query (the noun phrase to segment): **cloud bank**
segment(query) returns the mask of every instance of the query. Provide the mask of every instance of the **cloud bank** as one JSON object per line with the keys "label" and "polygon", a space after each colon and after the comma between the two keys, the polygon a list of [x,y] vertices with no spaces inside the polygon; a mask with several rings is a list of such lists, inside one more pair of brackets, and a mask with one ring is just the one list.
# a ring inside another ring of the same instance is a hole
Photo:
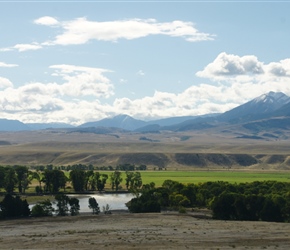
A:
{"label": "cloud bank", "polygon": [[33,24],[42,25],[59,29],[59,34],[54,39],[41,42],[35,42],[31,44],[19,44],[6,48],[0,49],[1,52],[16,50],[20,52],[31,50],[36,50],[41,49],[46,46],[51,46],[60,45],[64,46],[69,45],[76,45],[85,44],[92,40],[101,41],[116,42],[123,39],[128,40],[132,40],[154,35],[162,35],[172,37],[179,37],[189,42],[195,42],[213,40],[215,36],[211,34],[198,31],[191,22],[186,22],[178,20],[170,22],[159,22],[155,19],[131,19],[111,21],[102,22],[92,21],[88,20],[84,17],[66,21],[60,21],[53,17],[48,16],[44,16],[34,20]]}
{"label": "cloud bank", "polygon": [[[110,116],[124,113],[138,118],[147,119],[187,115],[198,115],[224,112],[269,91],[280,91],[290,95],[289,79],[290,75],[290,59],[285,59],[278,62],[271,62],[267,64],[259,61],[257,57],[251,55],[241,56],[228,54],[223,52],[196,74],[200,77],[209,79],[212,83],[202,83],[194,84],[179,93],[164,92],[156,90],[152,96],[145,96],[139,99],[121,98],[115,98],[115,87],[109,77],[114,71],[107,69],[86,67],[74,65],[51,65],[48,70],[55,77],[55,81],[50,83],[30,82],[16,88],[11,81],[4,77],[0,77],[0,117],[11,119],[18,119],[24,122],[64,122],[76,125],[89,121],[95,121]],[[16,67],[16,64],[9,64],[2,62],[0,67]],[[114,98],[112,102],[106,100]]]}
{"label": "cloud bank", "polygon": [[71,21],[62,22],[61,26],[64,31],[62,34],[57,36],[53,42],[55,44],[61,45],[84,44],[91,40],[106,41],[110,41],[115,42],[121,39],[131,40],[153,35],[164,35],[174,37],[180,37],[190,42],[213,40],[213,35],[200,32],[195,28],[191,22],[176,21],[161,23],[154,19],[133,19],[117,21],[101,22],[96,22],[90,21],[85,18],[79,18]]}

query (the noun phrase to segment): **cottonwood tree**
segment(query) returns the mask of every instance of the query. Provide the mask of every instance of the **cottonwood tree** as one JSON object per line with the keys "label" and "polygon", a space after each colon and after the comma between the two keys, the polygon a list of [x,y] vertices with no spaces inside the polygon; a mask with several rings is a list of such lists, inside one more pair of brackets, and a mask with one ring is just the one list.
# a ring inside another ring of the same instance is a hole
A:
{"label": "cottonwood tree", "polygon": [[73,187],[76,192],[80,192],[84,191],[84,190],[86,183],[86,179],[87,177],[85,171],[79,169],[75,169],[70,172],[70,178]]}
{"label": "cottonwood tree", "polygon": [[26,200],[23,200],[18,196],[15,197],[10,194],[6,194],[2,202],[0,202],[0,218],[22,217],[27,217],[31,214],[30,213],[29,205]]}
{"label": "cottonwood tree", "polygon": [[70,209],[69,209],[71,216],[73,216],[78,215],[79,213],[80,208],[79,201],[77,198],[73,197],[71,198],[69,198],[68,203],[69,201]]}
{"label": "cottonwood tree", "polygon": [[136,191],[142,187],[142,180],[140,172],[133,172],[127,171],[126,173],[126,177],[125,182],[126,180],[126,186],[127,190],[131,190],[132,192]]}
{"label": "cottonwood tree", "polygon": [[37,204],[32,207],[31,214],[33,217],[37,217],[52,216],[54,211],[54,207],[53,209],[52,204],[49,199],[42,201],[37,203]]}
{"label": "cottonwood tree", "polygon": [[2,166],[0,166],[0,188],[4,188],[4,183],[5,173],[6,171],[4,167]]}
{"label": "cottonwood tree", "polygon": [[16,174],[17,178],[18,188],[19,193],[22,193],[23,191],[23,183],[27,188],[28,184],[27,182],[28,174],[28,168],[25,166],[14,166],[14,167]]}
{"label": "cottonwood tree", "polygon": [[75,197],[70,198],[70,197],[64,194],[57,194],[55,197],[57,209],[55,210],[58,216],[67,216],[69,211],[72,216],[78,215],[80,209],[79,200]]}
{"label": "cottonwood tree", "polygon": [[110,178],[112,190],[118,191],[120,187],[121,186],[119,186],[122,181],[123,180],[121,176],[122,176],[122,173],[118,171],[113,171],[115,172],[111,173]]}
{"label": "cottonwood tree", "polygon": [[63,171],[54,169],[56,170],[45,170],[44,172],[43,181],[45,184],[45,191],[51,193],[58,193],[60,188],[65,188],[65,187],[67,180],[67,179]]}
{"label": "cottonwood tree", "polygon": [[108,179],[108,175],[106,174],[101,174],[97,172],[95,174],[96,177],[97,187],[98,192],[99,191],[103,191],[105,187],[107,179]]}
{"label": "cottonwood tree", "polygon": [[56,205],[57,207],[56,212],[58,216],[64,216],[68,215],[69,207],[68,208],[69,202],[69,197],[67,195],[63,194],[57,194],[55,197],[56,203],[57,201]]}
{"label": "cottonwood tree", "polygon": [[10,167],[7,167],[5,172],[4,181],[4,188],[8,194],[14,193],[13,192],[15,187],[17,183],[17,179],[16,174],[14,169]]}
{"label": "cottonwood tree", "polygon": [[100,210],[99,205],[94,197],[90,197],[88,201],[89,203],[89,208],[92,209],[94,215],[95,214],[99,214],[100,212]]}

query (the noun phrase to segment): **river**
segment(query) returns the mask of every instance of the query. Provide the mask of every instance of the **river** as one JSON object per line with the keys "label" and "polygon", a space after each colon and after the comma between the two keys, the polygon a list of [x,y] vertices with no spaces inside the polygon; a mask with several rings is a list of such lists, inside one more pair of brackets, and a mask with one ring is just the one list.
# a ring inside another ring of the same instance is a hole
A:
{"label": "river", "polygon": [[[79,199],[80,211],[78,212],[83,213],[92,212],[92,210],[88,208],[89,203],[88,201],[90,197],[94,197],[96,200],[99,206],[101,212],[103,212],[103,206],[109,205],[111,211],[112,210],[126,210],[128,209],[125,204],[133,198],[134,198],[134,195],[130,193],[124,193],[120,194],[100,194],[82,195],[78,194],[74,195],[67,195],[70,197],[75,197]],[[53,208],[57,209],[55,201],[53,202]],[[35,204],[32,204],[29,206],[31,210],[32,208]]]}
{"label": "river", "polygon": [[124,194],[102,194],[82,195],[69,195],[69,197],[75,197],[79,199],[80,211],[80,213],[85,212],[89,212],[93,211],[87,206],[89,205],[88,200],[90,197],[94,197],[99,205],[100,209],[101,213],[102,212],[102,208],[107,204],[109,205],[111,210],[116,210],[123,209],[127,210],[128,209],[125,204],[126,203],[135,197],[130,193],[126,193]]}

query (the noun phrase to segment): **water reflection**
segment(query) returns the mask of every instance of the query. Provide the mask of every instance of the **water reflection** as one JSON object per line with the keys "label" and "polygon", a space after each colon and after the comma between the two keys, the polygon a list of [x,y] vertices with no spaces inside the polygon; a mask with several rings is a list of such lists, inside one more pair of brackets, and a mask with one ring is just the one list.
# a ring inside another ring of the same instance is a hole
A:
{"label": "water reflection", "polygon": [[89,205],[88,201],[90,197],[94,197],[99,205],[101,211],[102,211],[102,207],[108,204],[112,210],[119,209],[127,209],[126,205],[124,204],[131,200],[131,199],[135,197],[129,193],[125,193],[127,194],[103,194],[83,195],[69,195],[69,197],[75,197],[79,199],[80,209],[80,213],[85,212],[92,212],[92,210],[87,206]]}

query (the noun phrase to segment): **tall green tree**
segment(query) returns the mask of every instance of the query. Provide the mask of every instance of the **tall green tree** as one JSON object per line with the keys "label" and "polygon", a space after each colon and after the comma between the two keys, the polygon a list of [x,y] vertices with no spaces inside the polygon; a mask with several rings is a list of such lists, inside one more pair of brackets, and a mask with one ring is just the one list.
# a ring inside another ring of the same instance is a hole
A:
{"label": "tall green tree", "polygon": [[2,202],[0,202],[0,218],[22,217],[27,217],[30,215],[30,211],[29,206],[26,200],[20,200],[22,199],[18,196],[15,197],[10,194],[6,194]]}
{"label": "tall green tree", "polygon": [[5,172],[4,183],[4,187],[7,193],[10,194],[14,192],[14,189],[17,183],[17,177],[14,169],[10,167],[7,167]]}
{"label": "tall green tree", "polygon": [[85,190],[89,190],[91,186],[90,184],[93,184],[89,181],[93,179],[94,179],[94,174],[93,170],[88,170],[90,171],[86,171],[85,174],[85,182],[84,187],[85,185]]}
{"label": "tall green tree", "polygon": [[122,178],[122,173],[118,171],[113,171],[115,172],[111,173],[110,178],[112,190],[118,191],[120,187],[120,185],[123,179]]}
{"label": "tall green tree", "polygon": [[133,172],[127,171],[126,174],[126,180],[125,178],[126,184],[125,183],[127,190],[131,190],[133,192],[138,191],[142,186],[142,178],[140,172]]}
{"label": "tall green tree", "polygon": [[25,180],[27,180],[28,176],[28,168],[25,166],[14,166],[14,167],[16,174],[17,178],[18,188],[19,193],[23,193],[23,185]]}
{"label": "tall green tree", "polygon": [[95,172],[95,176],[94,174],[95,177],[97,190],[99,191],[103,191],[105,187],[108,177],[108,175],[106,174],[100,174],[99,172]]}
{"label": "tall green tree", "polygon": [[71,197],[73,198],[69,198],[69,201],[70,209],[69,209],[71,216],[74,216],[79,214],[80,207],[79,203],[79,199],[75,198],[77,197]]}
{"label": "tall green tree", "polygon": [[40,189],[41,187],[42,189],[43,175],[40,171],[35,171],[37,172],[33,172],[32,175],[33,179],[36,179],[38,181]]}
{"label": "tall green tree", "polygon": [[86,183],[86,180],[87,176],[84,170],[79,169],[75,169],[70,172],[70,178],[73,187],[76,192],[80,192],[84,191]]}
{"label": "tall green tree", "polygon": [[55,169],[53,170],[45,170],[44,173],[43,181],[45,184],[45,191],[51,193],[58,193],[60,188],[65,188],[66,183],[67,179],[63,171]]}
{"label": "tall green tree", "polygon": [[31,214],[33,217],[37,217],[52,216],[54,211],[54,207],[53,209],[52,204],[48,199],[38,203],[32,207]]}
{"label": "tall green tree", "polygon": [[89,208],[92,209],[93,214],[98,214],[100,213],[100,209],[99,205],[94,197],[90,197],[88,201],[89,203]]}
{"label": "tall green tree", "polygon": [[4,184],[5,174],[6,171],[4,167],[2,166],[0,166],[0,188],[4,188]]}
{"label": "tall green tree", "polygon": [[131,187],[132,189],[133,183],[133,181],[134,173],[130,171],[126,171],[126,172],[125,184],[127,189],[128,191]]}
{"label": "tall green tree", "polygon": [[57,194],[55,197],[56,203],[57,201],[56,205],[57,207],[56,212],[58,216],[64,216],[68,215],[69,207],[69,197],[67,195],[63,194]]}

